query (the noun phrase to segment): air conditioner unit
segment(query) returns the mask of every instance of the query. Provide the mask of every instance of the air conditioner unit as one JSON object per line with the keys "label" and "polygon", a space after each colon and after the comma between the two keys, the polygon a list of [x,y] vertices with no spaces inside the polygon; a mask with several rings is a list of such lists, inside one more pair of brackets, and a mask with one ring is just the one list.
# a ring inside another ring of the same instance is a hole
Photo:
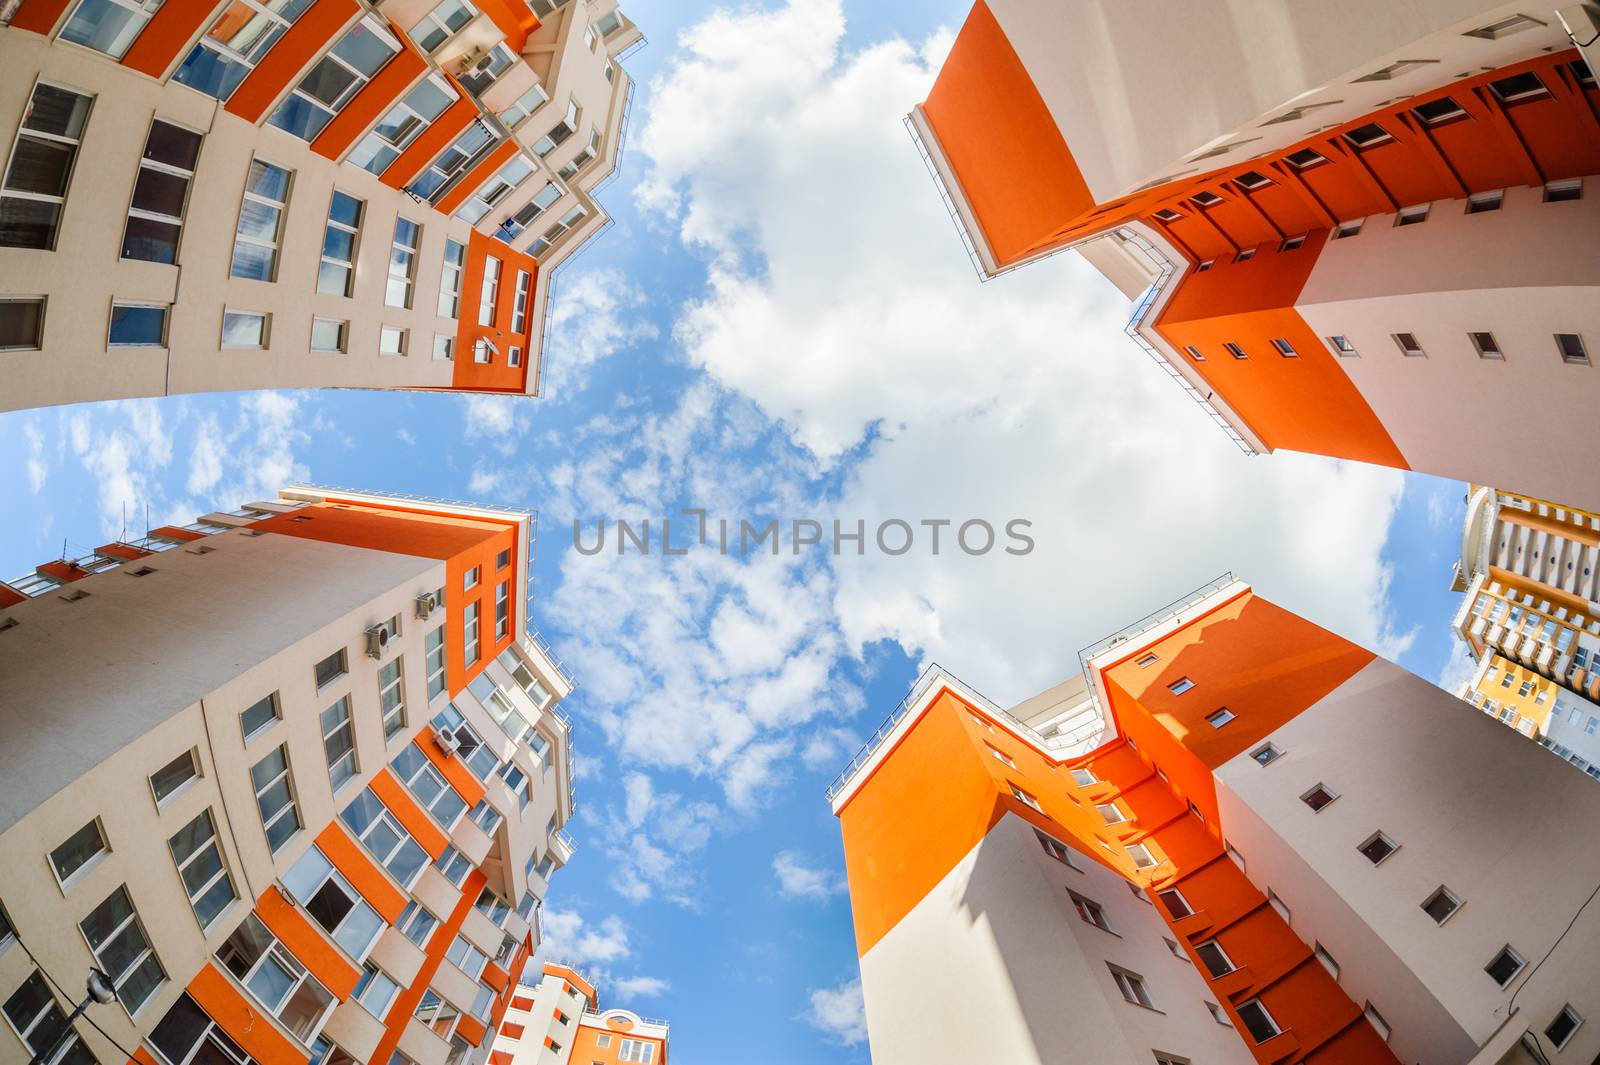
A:
{"label": "air conditioner unit", "polygon": [[386,649],[390,639],[389,632],[386,626],[380,625],[367,629],[365,633],[367,655],[375,659],[380,659]]}
{"label": "air conditioner unit", "polygon": [[424,593],[417,596],[415,600],[415,617],[420,620],[426,620],[437,606],[436,596],[432,593]]}
{"label": "air conditioner unit", "polygon": [[491,58],[490,53],[481,47],[477,47],[461,56],[459,70],[463,76],[469,73],[474,72]]}
{"label": "air conditioner unit", "polygon": [[459,749],[459,741],[454,734],[435,725],[430,724],[430,730],[435,741],[447,754],[455,754]]}

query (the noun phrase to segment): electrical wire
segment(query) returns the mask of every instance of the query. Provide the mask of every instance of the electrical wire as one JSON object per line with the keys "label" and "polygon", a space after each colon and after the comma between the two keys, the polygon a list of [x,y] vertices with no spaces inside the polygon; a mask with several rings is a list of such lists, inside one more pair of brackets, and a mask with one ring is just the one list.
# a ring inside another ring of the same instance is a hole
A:
{"label": "electrical wire", "polygon": [[[65,997],[69,1003],[76,1001],[34,956],[19,931],[13,926],[13,933],[35,967],[56,990],[61,995]],[[133,1060],[134,1053],[129,1051],[99,1025],[89,1014],[85,1012],[79,1015],[98,1033],[109,1042],[129,1061]]]}
{"label": "electrical wire", "polygon": [[1555,952],[1583,914],[1584,910],[1600,895],[1600,884],[1597,887],[1575,913],[1566,928],[1530,972],[1513,994],[1508,1004],[1508,1011],[1514,1010],[1517,997],[1528,985],[1541,967]]}

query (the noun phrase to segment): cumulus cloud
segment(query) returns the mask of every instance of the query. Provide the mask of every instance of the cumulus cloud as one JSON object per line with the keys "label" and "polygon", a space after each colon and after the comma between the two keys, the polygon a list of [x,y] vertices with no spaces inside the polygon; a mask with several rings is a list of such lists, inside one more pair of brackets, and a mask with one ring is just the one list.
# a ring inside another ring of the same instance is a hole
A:
{"label": "cumulus cloud", "polygon": [[831,1041],[847,1046],[858,1045],[867,1039],[867,1034],[861,980],[857,977],[832,988],[817,988],[809,990],[808,1007],[805,1016],[806,1022]]}
{"label": "cumulus cloud", "polygon": [[42,490],[49,472],[49,465],[44,454],[44,442],[42,434],[34,423],[30,422],[24,426],[24,434],[28,447],[26,466],[30,489],[33,494],[37,494]]}
{"label": "cumulus cloud", "polygon": [[780,896],[785,898],[821,902],[843,893],[846,889],[844,878],[837,871],[821,869],[809,864],[805,856],[793,851],[782,851],[775,856],[772,863],[773,872],[778,882]]}
{"label": "cumulus cloud", "polygon": [[557,280],[542,376],[541,395],[558,402],[577,390],[592,371],[595,364],[636,343],[656,337],[659,330],[643,313],[646,303],[645,294],[618,269],[593,269],[577,275],[562,274]]}
{"label": "cumulus cloud", "polygon": [[606,986],[611,997],[624,999],[659,996],[669,990],[670,984],[664,979],[646,976],[618,978]]}
{"label": "cumulus cloud", "polygon": [[664,979],[643,974],[617,975],[617,967],[631,962],[634,952],[628,928],[621,918],[613,914],[591,922],[577,911],[545,908],[542,919],[544,938],[535,957],[522,972],[524,981],[536,982],[545,963],[561,963],[577,968],[596,982],[607,997],[624,999],[659,995],[666,992],[671,985]]}

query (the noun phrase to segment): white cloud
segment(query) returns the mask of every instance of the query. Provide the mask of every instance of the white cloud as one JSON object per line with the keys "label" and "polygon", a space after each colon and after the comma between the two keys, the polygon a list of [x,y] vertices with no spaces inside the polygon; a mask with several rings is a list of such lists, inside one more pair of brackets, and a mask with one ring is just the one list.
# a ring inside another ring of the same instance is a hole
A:
{"label": "white cloud", "polygon": [[632,998],[654,996],[665,993],[671,985],[664,979],[643,974],[617,975],[616,966],[630,962],[634,955],[629,929],[620,917],[609,914],[597,922],[589,921],[577,911],[545,908],[542,918],[544,936],[536,955],[524,969],[523,979],[536,982],[545,963],[563,963],[577,968],[596,983],[601,994],[611,998]]}
{"label": "white cloud", "polygon": [[846,890],[844,879],[838,872],[816,868],[808,864],[805,856],[793,851],[782,851],[775,856],[772,863],[773,872],[778,882],[780,895],[786,898],[822,902]]}
{"label": "white cloud", "polygon": [[557,282],[541,380],[541,395],[558,402],[579,389],[598,362],[639,341],[656,337],[658,330],[644,315],[645,295],[616,269],[597,269],[574,275],[563,273]]}
{"label": "white cloud", "polygon": [[857,977],[833,988],[811,989],[805,1018],[810,1025],[831,1040],[843,1045],[852,1046],[865,1042],[867,1035],[861,980]]}
{"label": "white cloud", "polygon": [[646,976],[617,978],[606,986],[611,997],[623,999],[658,996],[669,990],[670,984],[664,979]]}
{"label": "white cloud", "polygon": [[1436,682],[1439,687],[1453,694],[1457,692],[1463,684],[1469,683],[1476,675],[1479,663],[1471,658],[1467,644],[1452,632],[1449,655]]}
{"label": "white cloud", "polygon": [[36,495],[42,490],[49,472],[49,464],[44,455],[44,443],[42,434],[34,422],[30,421],[24,425],[24,434],[28,444],[26,467],[31,493]]}

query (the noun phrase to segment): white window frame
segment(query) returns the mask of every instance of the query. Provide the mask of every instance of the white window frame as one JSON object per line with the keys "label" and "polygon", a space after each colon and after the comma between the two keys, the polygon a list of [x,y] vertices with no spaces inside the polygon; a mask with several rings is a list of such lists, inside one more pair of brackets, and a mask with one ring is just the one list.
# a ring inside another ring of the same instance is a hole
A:
{"label": "white window frame", "polygon": [[518,269],[516,276],[514,301],[511,322],[511,331],[520,334],[526,331],[528,302],[530,291],[531,276],[528,271]]}
{"label": "white window frame", "polygon": [[[298,812],[297,795],[293,779],[292,768],[285,742],[252,763],[251,770],[252,783],[254,784],[254,768],[277,753],[282,753],[284,765],[282,770],[265,784],[255,788],[254,793],[255,802],[270,851],[277,852],[304,827]],[[287,802],[268,819],[261,807],[262,796],[281,781],[287,781],[289,797]],[[274,847],[271,842],[270,829],[288,813],[296,822],[297,828]]]}
{"label": "white window frame", "polygon": [[499,283],[502,266],[501,260],[493,256],[485,257],[478,312],[478,326],[483,327],[491,327],[495,325]]}
{"label": "white window frame", "polygon": [[464,650],[464,663],[469,666],[479,661],[481,654],[481,647],[479,634],[481,606],[477,600],[466,605],[464,612],[465,621],[463,646]]}
{"label": "white window frame", "polygon": [[242,198],[243,202],[253,202],[273,210],[277,216],[274,234],[271,240],[244,233],[241,228],[244,218],[244,208],[242,202],[234,235],[235,244],[242,242],[256,247],[268,249],[271,253],[269,276],[263,279],[245,277],[234,272],[234,252],[230,249],[229,277],[274,284],[277,280],[281,245],[288,200],[292,196],[295,174],[293,170],[266,161],[258,157],[252,157],[251,169],[257,164],[281,172],[286,175],[284,199],[279,201],[251,190],[248,172]]}
{"label": "white window frame", "polygon": [[[104,860],[111,850],[101,818],[96,816],[77,829],[50,851],[48,857],[51,871],[63,893],[81,881],[88,872]],[[75,836],[91,826],[95,828],[100,842],[99,848],[63,878],[54,854]]]}
{"label": "white window frame", "polygon": [[[349,347],[349,321],[318,316],[313,318],[311,335],[312,341],[309,350],[317,354],[347,354]],[[317,347],[315,341],[317,324],[337,326],[338,332],[338,338],[337,347],[332,349]]]}
{"label": "white window frame", "polygon": [[[361,230],[365,217],[366,201],[335,188],[330,195],[330,203],[320,255],[315,291],[320,294],[350,299],[354,292],[356,259],[359,255]],[[350,258],[346,260],[329,255],[326,250],[326,235],[329,230],[349,234],[351,246]],[[321,288],[321,265],[330,265],[345,271],[345,284],[342,292],[328,292]],[[333,202],[341,195],[356,203],[356,222],[352,224],[336,220],[333,216]]]}
{"label": "white window frame", "polygon": [[[66,202],[71,193],[83,134],[92,115],[96,96],[42,80],[35,84],[31,91],[8,156],[5,169],[0,172],[0,198],[12,198],[54,204],[58,209],[49,245],[43,249],[28,249],[54,251],[64,217]],[[18,144],[25,137],[70,147],[72,154],[67,163],[67,171],[63,190],[60,196],[7,188],[2,183],[10,172]],[[26,122],[33,109],[33,98],[40,88],[47,88],[88,100],[89,104],[84,114],[79,136],[75,138],[27,127]]]}
{"label": "white window frame", "polygon": [[461,290],[466,251],[465,245],[452,239],[446,239],[445,252],[437,311],[438,316],[454,319],[459,317]]}
{"label": "white window frame", "polygon": [[[237,0],[256,12],[258,16],[274,24],[274,28],[256,39],[251,54],[244,53],[211,37],[212,32],[232,8],[232,4],[225,5],[208,26],[193,48],[204,48],[230,61],[242,65],[246,70],[245,79],[299,16],[294,20],[288,19],[257,0]],[[185,55],[184,61],[179,64],[180,70],[194,49],[190,49]],[[193,89],[205,95],[211,95],[198,88]],[[231,91],[229,95],[221,98],[224,102],[231,96]]]}
{"label": "white window frame", "polygon": [[429,633],[425,641],[425,661],[427,696],[430,704],[440,696],[448,694],[446,640],[446,624],[441,624]]}
{"label": "white window frame", "polygon": [[[121,299],[113,299],[111,313],[108,319],[106,343],[108,350],[119,348],[167,348],[171,317],[171,305],[157,302]],[[161,311],[161,335],[157,341],[151,342],[142,340],[132,341],[118,341],[112,339],[112,322],[118,308],[156,309]]]}
{"label": "white window frame", "polygon": [[[422,238],[422,225],[400,215],[396,219],[388,267],[388,280],[385,292],[385,306],[409,309],[412,303],[416,261]],[[411,243],[406,243],[402,237],[403,227],[412,226],[413,236]],[[395,294],[398,285],[399,299],[396,303]],[[402,260],[403,264],[397,268],[397,259]]]}
{"label": "white window frame", "polygon": [[[160,989],[170,978],[154,949],[148,933],[145,929],[126,884],[122,884],[78,923],[78,930],[96,963],[107,976],[118,992],[118,1002],[131,1018],[137,1018],[156,996]],[[127,963],[120,973],[113,973],[89,939],[84,924],[93,914],[120,892],[127,898],[129,915],[105,936],[102,947],[113,942],[133,928],[144,942],[144,948]],[[121,987],[152,957],[163,977],[151,986],[143,1001],[131,1006],[122,1000]]]}
{"label": "white window frame", "polygon": [[1145,978],[1141,975],[1108,962],[1108,969],[1119,992],[1127,1003],[1150,1009],[1155,1009]]}
{"label": "white window frame", "polygon": [[[150,138],[157,124],[166,125],[200,137],[203,145],[203,133],[182,124],[155,117],[147,134],[145,145],[139,161],[138,171],[148,170],[182,179],[185,183],[183,201],[176,216],[134,207],[130,194],[129,219],[138,218],[176,227],[178,231],[174,238],[174,265],[177,260],[177,245],[181,241],[187,207],[193,187],[194,171],[156,160],[148,156]],[[119,258],[131,261],[148,261],[129,257],[119,251]],[[127,0],[106,0],[125,6]],[[123,239],[124,248],[127,241],[126,224]],[[136,171],[135,184],[136,189],[139,175]]]}
{"label": "white window frame", "polygon": [[[225,307],[224,310],[221,335],[219,339],[219,347],[225,350],[266,350],[270,344],[270,333],[271,313],[265,312],[251,311]],[[228,339],[228,323],[230,318],[251,319],[260,322],[260,340],[253,344],[230,343]]]}
{"label": "white window frame", "polygon": [[[404,47],[389,31],[383,20],[374,16],[366,16],[331,43],[330,47],[313,61],[296,81],[288,95],[297,98],[310,107],[325,113],[328,117],[306,142],[314,141],[385,66],[404,51]],[[336,52],[350,35],[359,29],[363,29],[390,46],[390,55],[369,74],[358,69]],[[347,71],[353,80],[339,94],[333,104],[326,103],[303,89],[302,84],[328,60]],[[262,120],[301,140],[299,133],[275,125],[271,120],[287,103],[287,96]]]}
{"label": "white window frame", "polygon": [[[321,731],[325,760],[328,753],[327,745],[334,736],[343,731],[349,734],[350,748],[336,759],[327,763],[330,779],[334,794],[353,781],[358,780],[360,773],[360,761],[357,747],[352,702],[347,693],[319,714],[319,726]],[[342,711],[342,716],[330,728],[323,720],[328,714]],[[341,779],[334,770],[346,762],[350,763]]]}
{"label": "white window frame", "polygon": [[[271,942],[249,968],[243,977],[236,976],[223,964],[229,975],[234,977],[250,998],[276,1019],[281,1019],[281,1012],[295,997],[300,988],[309,982],[321,988],[328,996],[329,1002],[308,1033],[298,1039],[305,1045],[310,1047],[340,1001],[309,970],[277,936],[253,913],[246,916],[245,922],[255,921]],[[259,997],[250,981],[270,961],[291,977],[292,984],[275,1007]]]}
{"label": "white window frame", "polygon": [[408,356],[409,340],[409,329],[403,327],[387,325],[381,325],[380,332],[378,354],[382,357],[404,357]]}
{"label": "white window frame", "polygon": [[[238,892],[230,873],[226,854],[223,850],[217,831],[216,818],[208,806],[181,828],[180,833],[202,818],[209,820],[211,831],[209,839],[181,860],[174,845],[179,832],[168,838],[168,849],[185,890],[191,909],[203,930],[207,930],[232,907],[232,902],[238,900]],[[195,907],[196,900],[205,896],[222,881],[227,881],[233,899],[214,914],[208,923]],[[191,890],[187,879],[184,875],[186,869],[212,848],[216,851],[218,868],[216,873],[200,886]]]}

